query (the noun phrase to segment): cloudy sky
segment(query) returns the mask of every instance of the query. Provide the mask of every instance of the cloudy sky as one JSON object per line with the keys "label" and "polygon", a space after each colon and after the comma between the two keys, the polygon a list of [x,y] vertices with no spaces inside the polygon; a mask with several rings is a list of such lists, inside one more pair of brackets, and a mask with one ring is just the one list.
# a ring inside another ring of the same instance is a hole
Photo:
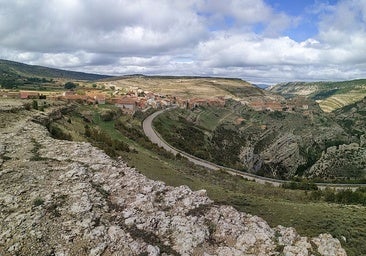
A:
{"label": "cloudy sky", "polygon": [[188,75],[237,77],[256,83],[274,83],[288,81],[340,80],[366,78],[366,0],[188,0],[10,0],[0,0],[0,58],[27,63],[72,70],[105,74],[118,75],[139,73],[157,75]]}

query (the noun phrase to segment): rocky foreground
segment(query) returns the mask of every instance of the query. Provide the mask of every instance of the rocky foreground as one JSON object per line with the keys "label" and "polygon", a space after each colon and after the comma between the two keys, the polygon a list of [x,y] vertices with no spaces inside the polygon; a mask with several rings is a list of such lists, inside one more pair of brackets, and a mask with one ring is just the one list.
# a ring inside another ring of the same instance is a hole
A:
{"label": "rocky foreground", "polygon": [[278,227],[272,228],[261,218],[237,211],[233,207],[218,205],[208,198],[205,191],[191,191],[187,186],[173,187],[167,186],[162,182],[149,180],[134,169],[129,167],[121,160],[113,160],[100,150],[87,143],[81,143],[56,140],[50,137],[45,127],[34,122],[36,113],[23,110],[19,106],[14,110],[6,106],[0,112],[0,255],[172,255],[340,255],[347,255],[339,241],[328,234],[322,234],[314,238],[302,237],[292,228]]}

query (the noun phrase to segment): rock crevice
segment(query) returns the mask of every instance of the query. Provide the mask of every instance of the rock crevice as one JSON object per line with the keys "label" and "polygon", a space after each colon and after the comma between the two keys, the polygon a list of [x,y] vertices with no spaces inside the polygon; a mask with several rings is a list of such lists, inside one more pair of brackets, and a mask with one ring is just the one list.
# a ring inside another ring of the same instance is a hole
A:
{"label": "rock crevice", "polygon": [[204,190],[192,191],[186,186],[174,187],[166,186],[163,182],[150,180],[132,168],[128,167],[121,159],[113,160],[102,151],[89,144],[56,140],[50,137],[45,127],[29,120],[22,119],[1,130],[0,137],[0,178],[0,255],[170,255],[333,255],[346,255],[339,241],[326,234],[313,238],[302,237],[292,228],[278,227],[272,228],[261,218],[240,212],[229,206],[219,206],[209,199]]}

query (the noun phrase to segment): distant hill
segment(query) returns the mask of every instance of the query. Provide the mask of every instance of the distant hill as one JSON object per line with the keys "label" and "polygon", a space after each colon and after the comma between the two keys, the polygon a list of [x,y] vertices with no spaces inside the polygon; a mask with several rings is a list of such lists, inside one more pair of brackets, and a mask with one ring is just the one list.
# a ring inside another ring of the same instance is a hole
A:
{"label": "distant hill", "polygon": [[285,97],[304,96],[316,100],[319,104],[323,111],[327,112],[331,112],[335,110],[343,107],[353,103],[362,99],[366,96],[366,79],[359,79],[355,80],[336,82],[293,82],[277,84],[277,85],[269,89],[271,92],[280,94]]}
{"label": "distant hill", "polygon": [[[338,123],[346,129],[350,133],[359,138],[359,137],[363,136],[366,140],[366,97],[361,100],[334,111],[334,116]],[[366,141],[365,139],[363,145],[364,143],[366,147]]]}
{"label": "distant hill", "polygon": [[24,88],[31,89],[41,84],[47,84],[51,83],[56,79],[79,80],[92,81],[110,77],[110,76],[71,71],[64,70],[45,67],[41,66],[29,65],[21,63],[5,60],[0,60],[0,85],[5,88]]}
{"label": "distant hill", "polygon": [[95,74],[79,72],[57,69],[34,65],[29,65],[22,63],[0,59],[0,75],[8,74],[12,74],[24,77],[28,77],[51,78],[61,78],[79,80],[96,80],[111,77],[111,76]]}
{"label": "distant hill", "polygon": [[268,84],[252,84],[262,89],[267,89],[272,86]]}
{"label": "distant hill", "polygon": [[97,83],[107,86],[114,86],[120,89],[128,89],[130,87],[138,87],[144,90],[162,94],[165,95],[172,95],[184,98],[190,98],[194,97],[205,98],[221,96],[224,97],[229,97],[237,99],[252,98],[270,98],[277,99],[282,97],[273,94],[257,87],[241,79],[233,78],[207,77],[183,76],[155,76],[133,75],[127,75],[129,76],[115,77],[100,81]]}
{"label": "distant hill", "polygon": [[[168,143],[181,150],[214,163],[240,170],[244,170],[262,176],[285,179],[292,179],[296,177],[309,178],[323,180],[334,180],[348,178],[356,180],[362,180],[366,178],[365,161],[359,159],[366,159],[366,148],[362,149],[358,145],[350,143],[359,143],[360,139],[354,136],[353,131],[349,133],[327,114],[323,113],[317,104],[309,105],[307,111],[301,110],[288,112],[284,111],[254,111],[250,108],[234,101],[227,101],[224,107],[200,107],[193,110],[178,109],[161,114],[154,121],[154,127]],[[345,151],[352,149],[353,151],[346,156]],[[327,152],[327,159],[322,158]],[[353,166],[356,171],[351,171]]]}

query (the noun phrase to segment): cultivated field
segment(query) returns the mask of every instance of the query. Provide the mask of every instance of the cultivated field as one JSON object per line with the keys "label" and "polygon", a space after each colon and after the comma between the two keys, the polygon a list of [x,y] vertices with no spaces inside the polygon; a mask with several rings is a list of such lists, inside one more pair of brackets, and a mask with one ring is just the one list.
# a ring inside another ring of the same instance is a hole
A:
{"label": "cultivated field", "polygon": [[337,94],[323,100],[318,101],[319,105],[324,112],[331,112],[335,110],[351,104],[363,99],[366,95],[366,91],[361,90],[363,91],[353,91],[343,94]]}
{"label": "cultivated field", "polygon": [[239,98],[243,96],[257,96],[264,95],[264,92],[249,83],[239,79],[212,78],[176,77],[157,77],[135,76],[126,76],[126,77],[107,79],[96,83],[99,85],[103,85],[107,88],[111,86],[127,91],[132,87],[138,87],[145,91],[150,91],[164,95],[170,95],[183,98],[190,98],[194,97],[201,98],[207,98],[220,96],[225,97]]}

